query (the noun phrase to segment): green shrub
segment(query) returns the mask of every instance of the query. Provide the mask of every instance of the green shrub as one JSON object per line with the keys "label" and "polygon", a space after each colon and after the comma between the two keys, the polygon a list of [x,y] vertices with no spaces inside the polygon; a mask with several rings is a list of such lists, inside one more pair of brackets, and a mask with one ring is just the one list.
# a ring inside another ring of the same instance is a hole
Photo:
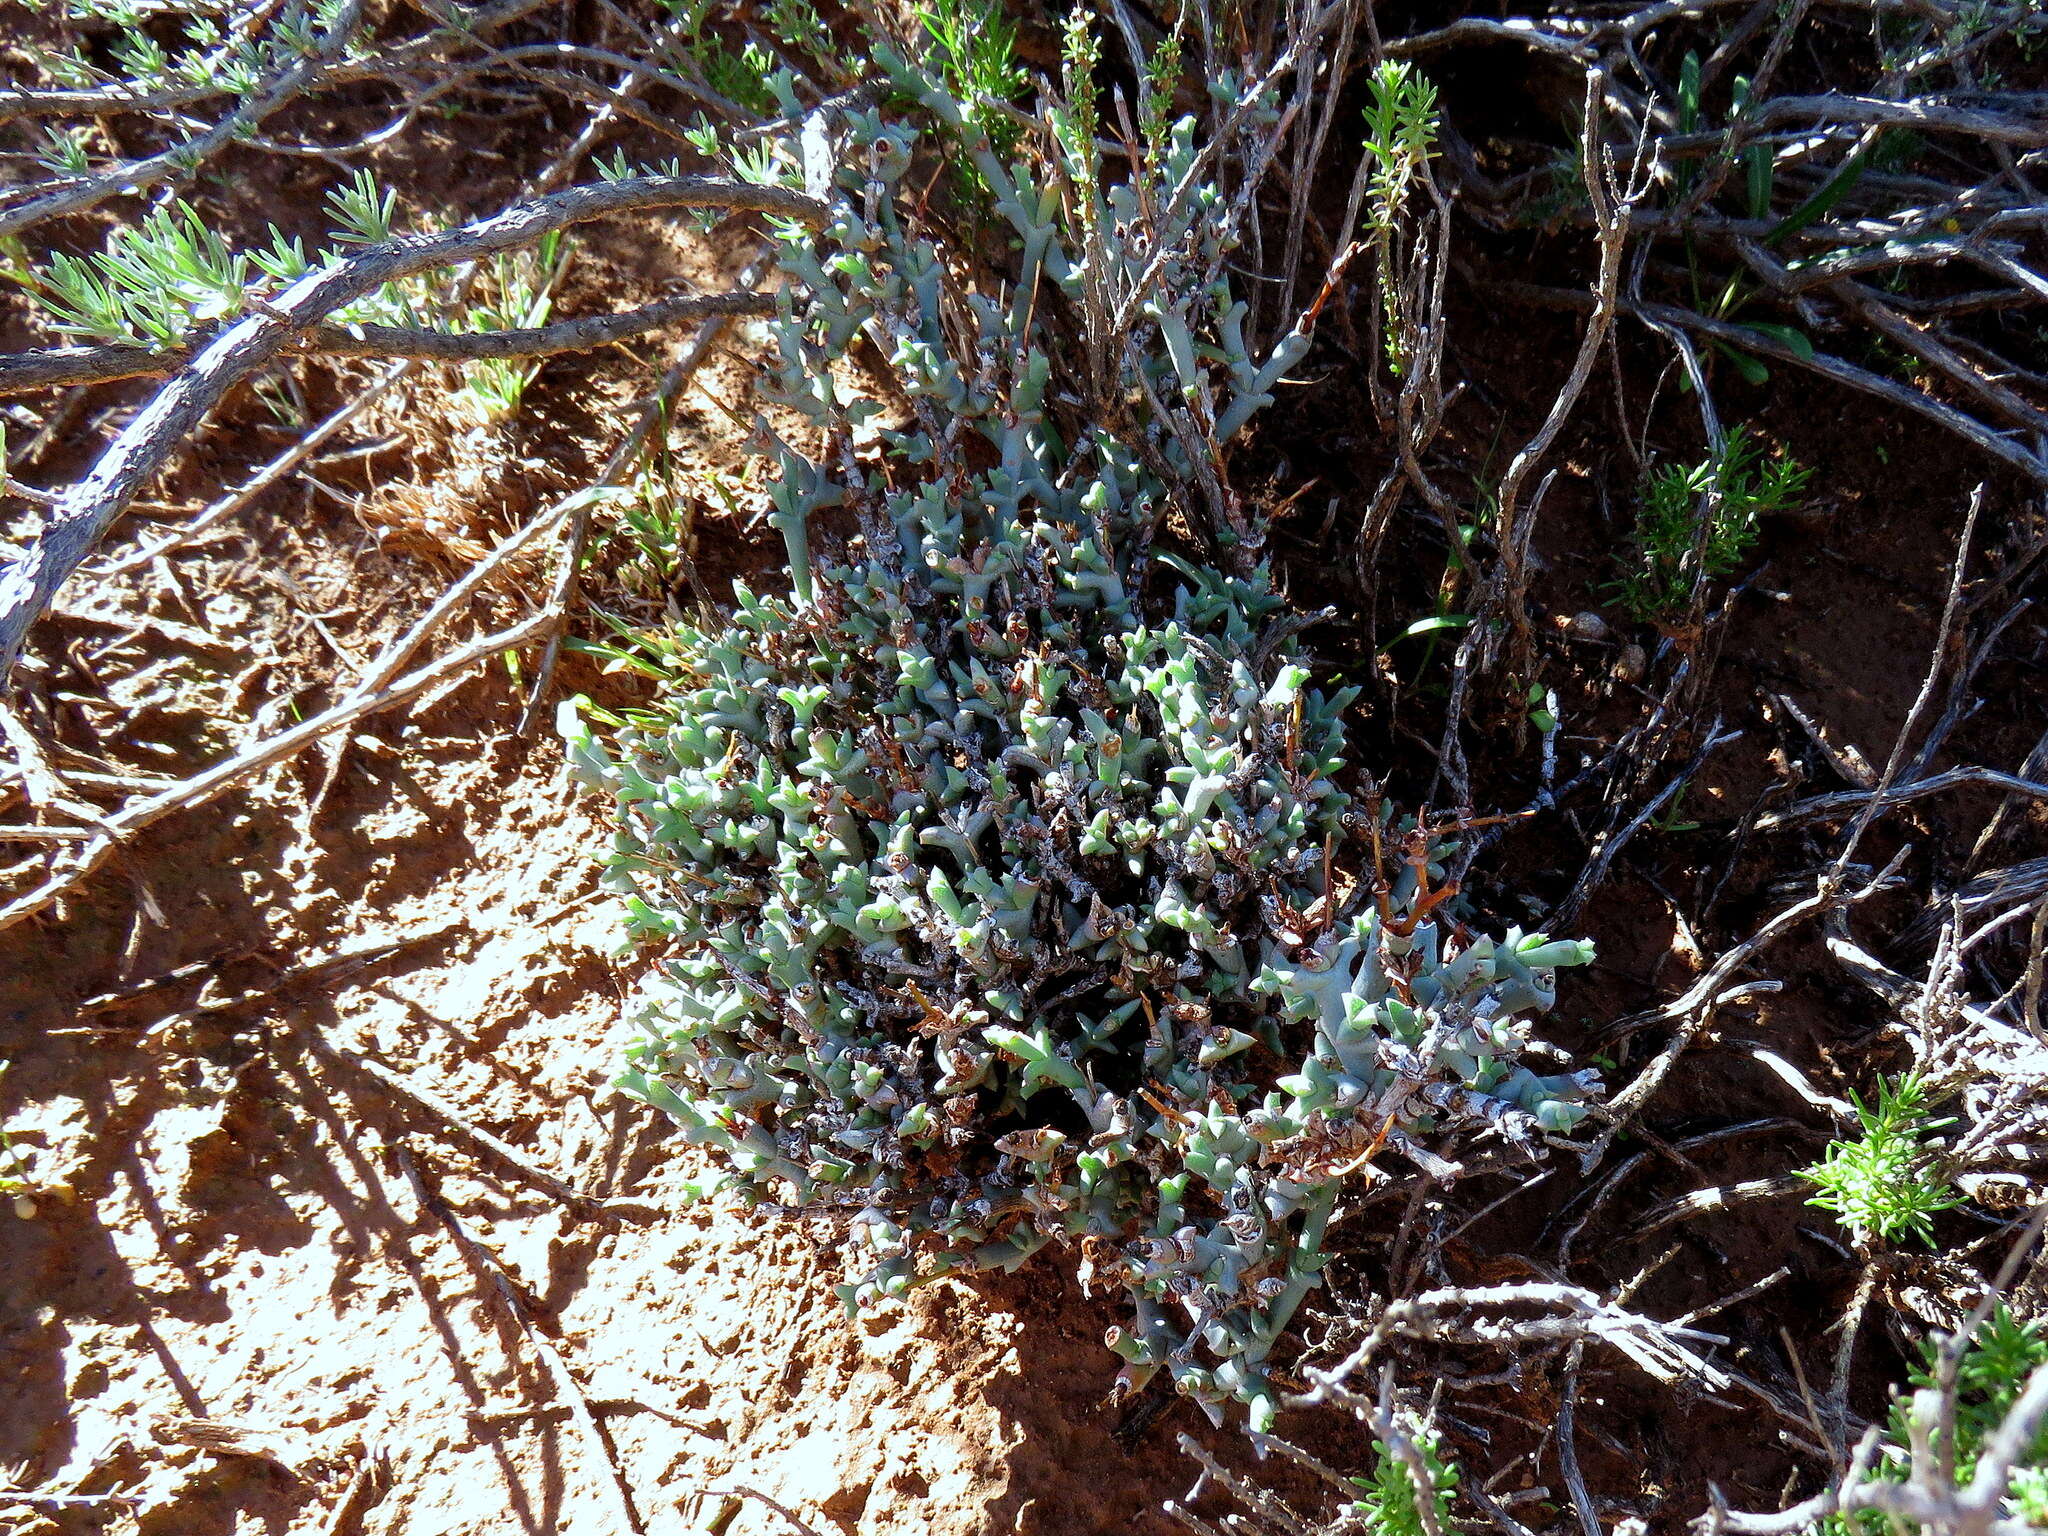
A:
{"label": "green shrub", "polygon": [[[1078,1247],[1083,1283],[1110,1280],[1128,1293],[1132,1317],[1108,1336],[1131,1390],[1161,1371],[1214,1414],[1235,1398],[1270,1423],[1269,1354],[1324,1263],[1320,1240],[1346,1176],[1453,1131],[1499,1135],[1528,1149],[1577,1122],[1595,1074],[1540,1076],[1524,1066],[1528,1015],[1552,1004],[1555,967],[1586,962],[1590,947],[1529,934],[1479,939],[1445,920],[1431,835],[1347,796],[1341,715],[1350,697],[1314,689],[1268,579],[1224,520],[1209,530],[1230,571],[1150,551],[1153,531],[1306,344],[1295,332],[1255,360],[1222,270],[1231,227],[1213,190],[1195,185],[1193,121],[1177,122],[1133,183],[1104,187],[1087,133],[1033,164],[1003,165],[969,114],[885,51],[882,60],[970,158],[1018,246],[1004,289],[969,291],[899,213],[895,190],[916,153],[911,132],[872,113],[854,118],[831,228],[778,231],[786,287],[774,388],[822,445],[807,453],[776,437],[775,522],[788,542],[789,592],[739,592],[731,619],[634,636],[612,654],[660,678],[654,703],[622,715],[571,705],[562,720],[576,773],[614,802],[609,877],[636,933],[667,946],[637,1011],[623,1084],[712,1151],[712,1188],[776,1211],[828,1218],[853,1234],[855,1308],[960,1271],[1014,1267],[1048,1245]],[[1155,274],[1128,344],[1110,351],[1118,400],[1155,402],[1118,425],[1076,410],[1078,366],[1047,314],[1062,303],[1098,316]],[[862,334],[880,346],[902,399],[884,408],[842,367]],[[1392,879],[1332,885],[1368,844],[1399,853]],[[811,529],[826,508],[859,529],[842,552],[812,548]]]}
{"label": "green shrub", "polygon": [[[2048,1364],[2048,1335],[2038,1320],[2018,1321],[2002,1304],[1979,1327],[1957,1361],[1951,1409],[1944,1413],[1939,1339],[1922,1341],[1920,1362],[1908,1378],[1914,1391],[1895,1400],[1870,1479],[1850,1491],[1850,1502],[1868,1506],[1829,1516],[1819,1524],[1823,1536],[1881,1536],[1924,1529],[1922,1522],[1890,1513],[1890,1490],[1914,1481],[1941,1503],[1974,1480],[1983,1451],[1995,1439],[2035,1372]],[[2048,1529],[2048,1430],[2041,1430],[2013,1462],[2000,1513],[2018,1529]],[[1953,1424],[1953,1439],[1947,1444],[1938,1443],[1943,1423]]]}

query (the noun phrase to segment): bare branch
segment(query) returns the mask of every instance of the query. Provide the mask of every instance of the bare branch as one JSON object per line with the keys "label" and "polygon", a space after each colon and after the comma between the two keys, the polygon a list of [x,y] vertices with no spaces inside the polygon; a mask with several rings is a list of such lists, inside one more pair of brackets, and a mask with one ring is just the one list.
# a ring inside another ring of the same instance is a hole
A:
{"label": "bare branch", "polygon": [[108,527],[235,382],[271,360],[295,338],[336,310],[406,276],[524,246],[553,230],[618,212],[659,208],[704,208],[760,212],[822,226],[828,218],[825,204],[798,191],[705,177],[639,177],[575,188],[516,205],[492,217],[439,234],[409,237],[365,250],[341,264],[297,281],[262,311],[237,322],[209,343],[126,427],[85,479],[67,491],[34,548],[0,577],[0,680],[10,674],[31,625]]}
{"label": "bare branch", "polygon": [[[309,329],[293,347],[298,352],[350,357],[408,359],[453,363],[527,358],[594,349],[676,325],[715,319],[768,317],[775,313],[775,298],[770,294],[730,293],[671,297],[620,313],[575,318],[537,327],[478,332],[460,332],[371,324],[323,325]],[[182,348],[156,350],[122,344],[42,350],[0,357],[0,396],[44,388],[167,375],[188,363],[205,345],[204,341]]]}
{"label": "bare branch", "polygon": [[1880,796],[1871,791],[1851,790],[1815,796],[1758,819],[1758,830],[1775,830],[1856,813],[1874,800],[1882,810],[1965,786],[1982,785],[2048,803],[2048,785],[1984,766],[1967,765],[1889,788]]}
{"label": "bare branch", "polygon": [[168,815],[208,803],[250,775],[293,756],[326,734],[370,714],[412,698],[480,661],[529,641],[547,626],[548,616],[538,613],[459,648],[373,694],[357,694],[277,736],[259,741],[199,774],[105,818],[99,835],[42,885],[0,908],[0,931],[32,915],[70,892],[106,861],[123,840]]}
{"label": "bare branch", "polygon": [[1556,440],[1591,375],[1617,309],[1621,261],[1628,233],[1627,210],[1642,187],[1618,188],[1599,135],[1601,72],[1586,70],[1582,148],[1586,184],[1597,222],[1600,265],[1593,289],[1592,313],[1568,378],[1558,392],[1542,425],[1512,460],[1499,488],[1495,541],[1501,550],[1503,591],[1522,666],[1526,672],[1530,651],[1526,605],[1525,548],[1531,530],[1520,517],[1520,490],[1526,478]]}
{"label": "bare branch", "polygon": [[[1998,432],[1964,412],[1913,387],[1859,367],[1829,352],[1798,350],[1777,336],[1734,322],[1715,319],[1674,305],[1624,301],[1620,310],[1654,326],[1679,328],[1722,341],[1741,350],[1809,371],[1932,420],[2042,486],[2048,486],[2048,460],[2011,435]],[[1501,291],[1554,307],[1585,309],[1592,307],[1585,293],[1513,282],[1493,283]]]}

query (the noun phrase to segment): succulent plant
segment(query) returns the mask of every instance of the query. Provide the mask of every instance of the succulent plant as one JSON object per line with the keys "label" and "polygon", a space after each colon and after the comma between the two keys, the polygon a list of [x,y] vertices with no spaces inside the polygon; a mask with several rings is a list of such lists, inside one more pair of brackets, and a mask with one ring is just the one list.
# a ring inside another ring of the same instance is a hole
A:
{"label": "succulent plant", "polygon": [[[1154,529],[1200,471],[1166,407],[1135,411],[1121,432],[1048,405],[1058,352],[1047,309],[1108,303],[1150,271],[1157,282],[1116,368],[1123,399],[1171,397],[1212,448],[1248,417],[1301,346],[1294,332],[1254,360],[1220,267],[1229,232],[1203,191],[1161,226],[1196,162],[1190,121],[1176,126],[1130,184],[1102,192],[1089,164],[1035,188],[934,87],[902,76],[976,166],[1019,248],[1007,293],[962,292],[931,242],[908,231],[891,194],[914,154],[910,131],[869,112],[852,120],[830,229],[779,231],[785,286],[775,387],[823,445],[806,453],[775,437],[774,520],[789,545],[789,592],[739,591],[730,617],[644,636],[640,658],[665,678],[654,704],[619,716],[573,703],[562,718],[574,772],[614,802],[609,874],[634,932],[667,945],[638,1003],[622,1083],[711,1153],[713,1187],[774,1211],[825,1217],[852,1234],[856,1273],[841,1293],[856,1308],[961,1271],[1014,1268],[1048,1246],[1075,1252],[1083,1283],[1121,1287],[1132,1314],[1108,1335],[1129,1391],[1161,1372],[1213,1413],[1240,1399],[1263,1428],[1275,1409],[1267,1357],[1325,1262],[1320,1240],[1341,1189],[1383,1151],[1435,1163],[1426,1145],[1461,1127],[1530,1147],[1576,1122],[1594,1077],[1532,1073],[1525,1017],[1551,1005],[1555,968],[1588,960],[1588,946],[1531,935],[1476,939],[1447,918],[1432,835],[1347,792],[1342,715],[1352,696],[1313,688],[1281,599],[1238,537],[1229,572],[1152,548]],[[844,363],[862,335],[881,348],[900,397],[886,404],[854,394]],[[855,533],[816,551],[810,534],[827,508]],[[1365,848],[1398,854],[1387,880]]]}

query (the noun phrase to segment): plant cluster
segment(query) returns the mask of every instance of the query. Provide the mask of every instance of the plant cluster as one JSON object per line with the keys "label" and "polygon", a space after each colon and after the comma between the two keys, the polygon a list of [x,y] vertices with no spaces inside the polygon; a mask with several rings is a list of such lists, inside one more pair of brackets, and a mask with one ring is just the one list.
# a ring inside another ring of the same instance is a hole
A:
{"label": "plant cluster", "polygon": [[[1319,548],[1356,512],[1350,559],[1365,615],[1442,560],[1434,602],[1396,638],[1458,643],[1442,745],[1423,768],[1469,802],[1468,710],[1502,706],[1541,737],[1535,816],[1606,809],[1564,913],[1578,910],[1632,834],[1684,830],[1686,785],[1724,736],[1694,731],[1715,648],[1675,644],[1656,710],[1558,782],[1561,709],[1526,622],[1547,459],[1613,357],[1618,410],[1641,342],[1670,347],[1711,456],[1650,471],[1618,586],[1628,612],[1685,636],[1810,476],[1737,429],[1743,394],[1806,371],[1914,411],[2044,486],[2036,194],[2025,179],[2048,150],[2029,91],[2045,26],[2038,0],[1672,8],[1553,6],[1394,38],[1359,4],[1106,7],[1128,52],[1105,61],[1085,11],[1067,20],[1059,91],[1022,65],[1004,0],[921,0],[889,13],[787,0],[391,7],[327,0],[237,9],[214,0],[25,0],[81,50],[16,49],[0,114],[20,180],[0,202],[7,275],[66,344],[17,361],[18,471],[103,414],[70,387],[184,367],[72,495],[28,484],[34,556],[0,569],[0,673],[29,623],[229,387],[247,381],[297,438],[217,509],[355,449],[319,449],[372,395],[338,367],[343,402],[317,426],[301,371],[353,356],[469,359],[462,402],[494,420],[515,412],[543,357],[779,308],[771,393],[785,413],[760,427],[788,580],[598,650],[656,680],[651,704],[566,718],[578,773],[612,803],[609,879],[652,953],[621,1080],[709,1153],[696,1186],[850,1236],[849,1306],[874,1305],[946,1276],[1060,1255],[1125,1305],[1109,1338],[1126,1392],[1159,1383],[1267,1425],[1287,1379],[1281,1342],[1324,1270],[1340,1200],[1406,1202],[1383,1297],[1360,1291],[1322,1347],[1364,1340],[1334,1372],[1303,1356],[1304,1397],[1356,1413],[1372,1438],[1332,1483],[1339,1531],[1451,1532],[1454,1495],[1506,1526],[1479,1465],[1458,1477],[1437,1347],[1485,1343],[1516,1373],[1565,1371],[1593,1346],[1712,1396],[1731,1384],[1696,1332],[1566,1281],[1628,1202],[1556,1229],[1555,1281],[1412,1290],[1462,1272],[1448,1247],[1486,1214],[1439,1196],[1478,1137],[1496,1174],[1572,1130],[1598,1085],[1530,1035],[1582,944],[1476,933],[1452,886],[1469,823],[1396,816],[1345,745],[1348,694],[1318,682],[1232,477],[1228,445],[1305,355],[1307,319],[1326,307],[1373,415],[1385,480],[1332,501]],[[1806,1181],[1863,1252],[1932,1235],[1951,1205],[2011,1216],[2040,1197],[2040,965],[1979,1008],[1969,990],[2048,932],[2038,859],[1991,867],[2025,826],[2014,792],[1962,864],[1938,860],[1952,966],[1907,1005],[1880,964],[1857,972],[1898,1014],[1916,1066],[1855,1109]],[[1804,1510],[1716,1520],[1732,1530],[1957,1531],[2048,1520],[2040,1329],[1999,1312],[1974,1339],[1932,1346],[1907,1398]],[[430,611],[429,628],[562,527],[549,608],[434,663],[436,678],[497,653],[537,703],[550,689],[553,642],[529,674],[518,647],[553,631],[607,525],[649,553],[611,592],[644,614],[692,588],[695,492],[735,493],[666,458],[685,363],[666,372],[597,484],[528,521]],[[1452,255],[1470,223],[1576,225],[1599,236],[1592,289],[1502,281],[1505,299],[1592,313],[1545,425],[1494,472],[1440,441],[1451,401],[1498,407],[1485,378],[1446,379],[1449,283],[1492,285],[1486,245]],[[715,225],[772,188],[806,228],[776,228],[783,292],[686,296],[550,326],[570,226],[632,208]],[[519,173],[518,219],[412,212],[364,172],[330,196],[331,228],[236,247],[249,165],[362,162],[431,112]],[[1881,795],[1819,795],[1755,814],[1741,835],[1853,818],[1830,889],[1876,814],[1984,771],[1930,774],[2013,610],[2032,565],[2011,563],[1958,606],[1948,704]],[[1591,84],[1569,142],[1488,138],[1489,109],[1451,133],[1415,60],[1523,43]],[[50,841],[0,927],[53,904],[177,797],[155,788],[108,820],[22,795],[0,840]],[[449,239],[431,267],[279,316],[289,286]],[[1691,1004],[1578,1171],[1590,1174],[1705,1026]],[[0,1191],[25,1218],[53,1192],[0,1125]],[[270,348],[185,366],[239,319]],[[137,570],[217,521],[213,509],[113,565]],[[1977,1243],[1927,1270],[1966,1306]],[[1233,1530],[1308,1530],[1260,1494]],[[1364,162],[1324,154],[1364,100]],[[1690,739],[1700,754],[1651,804],[1660,768]],[[1717,942],[1717,899],[1695,884],[1699,938]],[[345,728],[344,702],[277,746]],[[1628,645],[1612,675],[1642,681],[1650,658]],[[573,139],[527,129],[588,111]],[[418,698],[426,669],[372,692]]]}
{"label": "plant cluster", "polygon": [[1890,1241],[1909,1235],[1932,1244],[1931,1217],[1960,1203],[1943,1178],[1926,1137],[1952,1122],[1936,1120],[1929,1115],[1927,1085],[1919,1075],[1908,1073],[1893,1083],[1880,1082],[1874,1106],[1851,1094],[1862,1132],[1858,1139],[1833,1141],[1821,1161],[1802,1174],[1821,1191],[1808,1203],[1832,1212],[1859,1242]]}
{"label": "plant cluster", "polygon": [[[1821,1521],[1823,1536],[1879,1536],[1928,1528],[1925,1521],[1903,1516],[1901,1493],[1917,1489],[1927,1514],[1943,1515],[1957,1492],[1974,1484],[1986,1453],[2005,1429],[2034,1375],[2048,1366],[2048,1334],[2037,1320],[2020,1320],[2000,1304],[1966,1341],[1924,1340],[1919,1365],[1909,1374],[1910,1391],[1895,1400],[1869,1476],[1843,1491],[1845,1510]],[[2048,1430],[2037,1427],[2031,1438],[2004,1449],[2012,1455],[1997,1513],[2015,1529],[2036,1530],[2048,1527]]]}
{"label": "plant cluster", "polygon": [[1769,457],[1743,426],[1729,430],[1721,451],[1694,465],[1665,465],[1645,480],[1633,547],[1614,590],[1622,606],[1638,620],[1668,619],[1687,611],[1699,582],[1726,577],[1738,568],[1756,542],[1761,518],[1798,507],[1811,480],[1811,470],[1787,458]]}
{"label": "plant cluster", "polygon": [[[1223,271],[1235,226],[1203,169],[1192,118],[1174,121],[1121,184],[1103,175],[1085,85],[1054,115],[1054,144],[1006,164],[973,113],[886,48],[882,65],[973,166],[1017,248],[1007,283],[976,291],[907,217],[897,192],[920,148],[913,130],[872,110],[851,115],[828,229],[777,229],[784,287],[774,388],[812,447],[772,434],[774,522],[788,545],[789,593],[740,592],[732,617],[638,635],[612,654],[661,680],[653,705],[619,714],[570,705],[563,720],[575,771],[616,809],[608,875],[635,933],[671,946],[644,989],[622,1082],[713,1153],[714,1187],[775,1211],[825,1216],[851,1232],[860,1270],[841,1292],[857,1308],[960,1271],[1014,1267],[1050,1244],[1076,1248],[1083,1284],[1114,1283],[1132,1310],[1108,1338],[1132,1390],[1161,1372],[1213,1413],[1237,1399],[1263,1427],[1276,1407],[1267,1358],[1323,1265],[1322,1236],[1346,1180],[1402,1154],[1446,1172],[1426,1143],[1484,1133],[1531,1152],[1578,1122],[1597,1075],[1532,1071],[1527,1016],[1551,1006],[1557,967],[1586,963],[1590,946],[1518,931],[1482,938],[1449,917],[1441,835],[1345,790],[1344,694],[1316,690],[1246,529],[1219,518],[1210,533],[1227,569],[1153,550],[1155,532],[1306,345],[1298,329],[1256,357]],[[1099,317],[1128,314],[1101,387],[1048,315]],[[892,399],[851,387],[847,364],[863,339],[886,360]],[[1121,423],[1079,409],[1070,381],[1132,407]],[[1213,89],[1251,123],[1274,111],[1224,80]],[[826,512],[858,530],[841,548],[813,547]],[[1091,42],[1069,30],[1070,91]]]}
{"label": "plant cluster", "polygon": [[708,25],[715,0],[659,0],[669,19],[671,35],[656,52],[665,61],[690,62],[713,95],[762,116],[773,112],[777,101],[765,82],[777,69],[776,60],[760,42],[749,38],[736,48]]}
{"label": "plant cluster", "polygon": [[1425,1428],[1406,1435],[1406,1446],[1424,1474],[1419,1480],[1415,1466],[1384,1438],[1373,1440],[1374,1465],[1371,1476],[1351,1479],[1362,1492],[1350,1509],[1371,1536],[1459,1536],[1460,1528],[1451,1518],[1460,1468],[1445,1459],[1439,1437]]}

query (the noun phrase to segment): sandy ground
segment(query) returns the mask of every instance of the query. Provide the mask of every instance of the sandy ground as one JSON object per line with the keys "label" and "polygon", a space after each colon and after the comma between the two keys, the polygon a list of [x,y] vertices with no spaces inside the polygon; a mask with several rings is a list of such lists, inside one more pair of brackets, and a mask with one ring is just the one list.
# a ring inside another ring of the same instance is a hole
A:
{"label": "sandy ground", "polygon": [[[15,1488],[87,1503],[0,1503],[0,1531],[486,1533],[596,1532],[1047,1533],[1167,1530],[1156,1506],[1191,1480],[1173,1437],[1200,1422],[1176,1407],[1128,1454],[1111,1438],[1119,1411],[1101,1403],[1118,1363],[1099,1342],[1109,1315],[1048,1266],[996,1284],[936,1289],[906,1309],[849,1323],[832,1294],[837,1257],[802,1231],[706,1206],[679,1212],[690,1157],[608,1087],[610,1037],[632,964],[619,963],[587,853],[600,835],[558,776],[554,746],[506,741],[518,700],[494,671],[418,718],[364,733],[314,834],[298,836],[317,760],[151,837],[72,908],[0,938],[5,1124],[32,1171],[33,1204],[0,1219],[0,1475]],[[620,1206],[582,1214],[479,1141],[499,1137],[526,1167]]]}

